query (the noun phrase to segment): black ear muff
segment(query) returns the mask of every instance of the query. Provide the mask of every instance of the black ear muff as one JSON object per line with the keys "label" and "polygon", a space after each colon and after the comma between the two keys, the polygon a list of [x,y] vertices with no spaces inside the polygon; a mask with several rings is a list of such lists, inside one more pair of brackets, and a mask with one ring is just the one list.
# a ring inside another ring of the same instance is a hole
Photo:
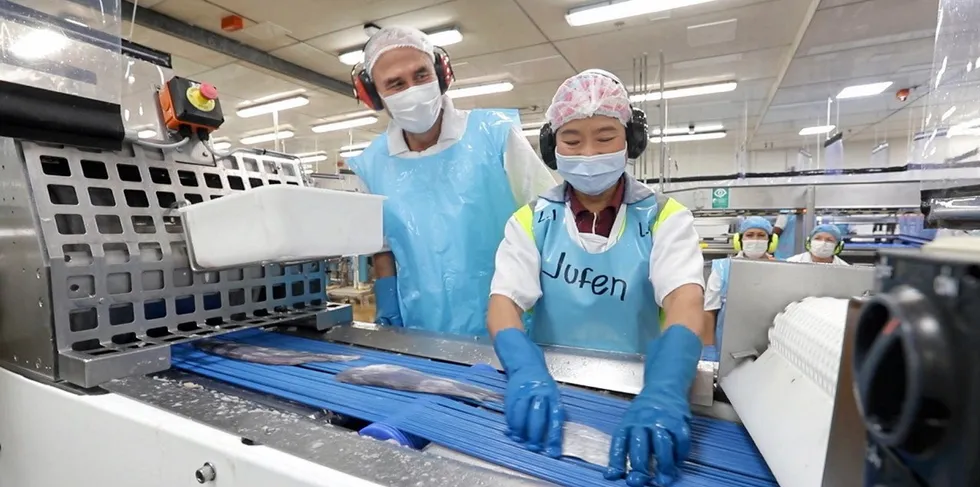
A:
{"label": "black ear muff", "polygon": [[626,127],[627,153],[629,159],[637,159],[643,154],[649,142],[648,135],[648,125],[646,116],[644,111],[635,107],[631,107],[632,116]]}
{"label": "black ear muff", "polygon": [[539,149],[542,159],[546,165],[548,167],[553,170],[557,170],[555,149],[556,151],[556,137],[549,123],[545,123],[540,130],[539,135]]}

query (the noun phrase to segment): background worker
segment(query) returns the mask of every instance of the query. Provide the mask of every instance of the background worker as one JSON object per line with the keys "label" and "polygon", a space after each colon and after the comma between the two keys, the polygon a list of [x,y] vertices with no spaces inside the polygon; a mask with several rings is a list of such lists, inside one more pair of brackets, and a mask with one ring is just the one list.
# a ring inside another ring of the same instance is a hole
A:
{"label": "background worker", "polygon": [[[712,269],[706,284],[704,309],[707,323],[713,324],[714,334],[705,341],[710,344],[704,348],[701,359],[718,362],[722,339],[725,307],[731,264],[730,258],[712,260]],[[735,257],[756,260],[774,260],[773,253],[778,246],[779,238],[775,235],[773,226],[767,219],[757,216],[745,218],[739,225],[738,232],[733,238],[733,245],[737,253]]]}
{"label": "background worker", "polygon": [[384,232],[388,251],[375,255],[377,322],[386,325],[405,326],[455,334],[474,335],[485,334],[485,317],[495,249],[503,237],[504,224],[513,211],[556,182],[522,134],[516,111],[455,109],[446,92],[453,79],[451,64],[445,51],[435,49],[425,34],[415,28],[387,27],[374,34],[365,47],[364,69],[354,71],[353,80],[357,97],[372,109],[386,110],[392,119],[386,132],[376,138],[362,154],[347,160],[349,165],[366,186],[366,191],[384,196]]}
{"label": "background worker", "polygon": [[805,246],[807,251],[789,258],[787,262],[812,263],[838,265],[850,265],[838,256],[843,250],[844,245],[842,233],[838,225],[824,224],[816,226],[806,241]]}
{"label": "background worker", "polygon": [[[612,441],[607,479],[626,478],[630,486],[646,485],[654,473],[650,454],[655,456],[657,481],[668,482],[690,451],[690,409],[687,398],[701,352],[703,325],[703,260],[691,212],[674,200],[657,194],[625,172],[627,160],[643,153],[648,137],[644,113],[631,107],[626,89],[613,74],[590,69],[566,80],[555,94],[539,138],[543,158],[552,161],[565,182],[542,194],[537,201],[522,208],[507,222],[505,237],[498,251],[487,323],[496,351],[509,379],[504,403],[510,437],[550,456],[560,456],[564,413],[557,385],[551,376],[538,343],[627,352],[646,352],[643,390],[632,403]],[[521,315],[532,309],[529,334],[525,333]]]}

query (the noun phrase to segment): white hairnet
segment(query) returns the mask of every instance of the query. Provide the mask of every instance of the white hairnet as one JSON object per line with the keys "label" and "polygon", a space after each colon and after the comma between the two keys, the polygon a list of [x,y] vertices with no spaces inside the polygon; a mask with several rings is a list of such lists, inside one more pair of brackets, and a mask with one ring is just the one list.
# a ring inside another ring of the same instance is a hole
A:
{"label": "white hairnet", "polygon": [[386,52],[401,47],[410,47],[434,57],[434,48],[427,35],[421,31],[411,27],[393,26],[384,28],[372,35],[364,49],[365,70],[370,74],[376,61]]}
{"label": "white hairnet", "polygon": [[564,81],[558,89],[546,114],[546,119],[555,130],[571,121],[601,115],[616,118],[625,126],[632,117],[629,98],[626,88],[615,75],[601,70],[590,69],[573,76]]}

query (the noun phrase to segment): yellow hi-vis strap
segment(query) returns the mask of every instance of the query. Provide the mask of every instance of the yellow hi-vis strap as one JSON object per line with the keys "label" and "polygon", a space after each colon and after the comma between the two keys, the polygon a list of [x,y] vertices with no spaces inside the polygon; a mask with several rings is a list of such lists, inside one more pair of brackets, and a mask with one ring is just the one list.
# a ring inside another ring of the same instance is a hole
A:
{"label": "yellow hi-vis strap", "polygon": [[[667,218],[676,213],[685,209],[683,205],[672,198],[658,195],[658,211],[657,216],[651,229],[651,233],[654,235],[661,225]],[[533,231],[533,224],[534,210],[531,205],[536,204],[537,200],[533,202],[523,206],[514,213],[514,218],[525,232],[535,241],[535,237]],[[664,309],[660,308],[660,324],[662,330],[666,325],[666,317]],[[626,227],[625,221],[620,230],[619,234],[620,238]],[[533,312],[529,308],[528,313]]]}

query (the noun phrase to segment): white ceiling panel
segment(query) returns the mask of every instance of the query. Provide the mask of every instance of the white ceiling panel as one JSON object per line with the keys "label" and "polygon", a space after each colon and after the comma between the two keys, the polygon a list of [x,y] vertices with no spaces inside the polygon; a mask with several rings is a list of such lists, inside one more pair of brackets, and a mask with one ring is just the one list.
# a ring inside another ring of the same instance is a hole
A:
{"label": "white ceiling panel", "polygon": [[[596,67],[609,70],[629,69],[634,58],[647,52],[655,65],[658,50],[663,50],[666,62],[673,63],[753,51],[789,45],[798,28],[804,13],[799,1],[778,1],[752,4],[748,6],[705,15],[695,18],[659,20],[650,26],[627,28],[599,35],[588,36],[555,42],[559,49],[577,69]],[[738,18],[736,41],[694,47],[678,40],[687,38],[687,28],[693,25]]]}
{"label": "white ceiling panel", "polygon": [[816,12],[798,50],[798,55],[809,55],[875,45],[882,45],[917,38],[928,38],[934,34],[938,9],[938,0],[868,0],[863,2],[847,4],[841,7],[821,9]]}
{"label": "white ceiling panel", "polygon": [[383,25],[382,21],[396,15],[437,4],[440,0],[279,0],[273,2],[267,0],[209,0],[210,2],[258,23],[269,22],[281,26],[290,31],[290,36],[299,40],[306,40],[317,36],[374,21]]}
{"label": "white ceiling panel", "polygon": [[918,81],[925,81],[929,76],[933,54],[933,39],[918,39],[879,46],[859,48],[842,52],[835,52],[795,58],[792,63],[781,86],[786,87],[834,81],[845,81],[857,78],[869,78],[876,77],[883,81],[892,81],[892,75],[907,81],[909,73],[917,75]]}
{"label": "white ceiling panel", "polygon": [[234,32],[224,32],[221,28],[221,19],[232,14],[232,12],[205,0],[167,0],[154,6],[154,10],[196,26],[224,35],[230,38],[263,50],[270,50],[297,42],[289,36],[290,32],[283,28],[276,28],[267,24],[263,25],[248,19],[243,19],[244,29]]}
{"label": "white ceiling panel", "polygon": [[122,36],[138,43],[151,47],[208,67],[216,67],[234,62],[233,58],[189,42],[138,25],[133,28],[129,22],[124,22],[121,28]]}

